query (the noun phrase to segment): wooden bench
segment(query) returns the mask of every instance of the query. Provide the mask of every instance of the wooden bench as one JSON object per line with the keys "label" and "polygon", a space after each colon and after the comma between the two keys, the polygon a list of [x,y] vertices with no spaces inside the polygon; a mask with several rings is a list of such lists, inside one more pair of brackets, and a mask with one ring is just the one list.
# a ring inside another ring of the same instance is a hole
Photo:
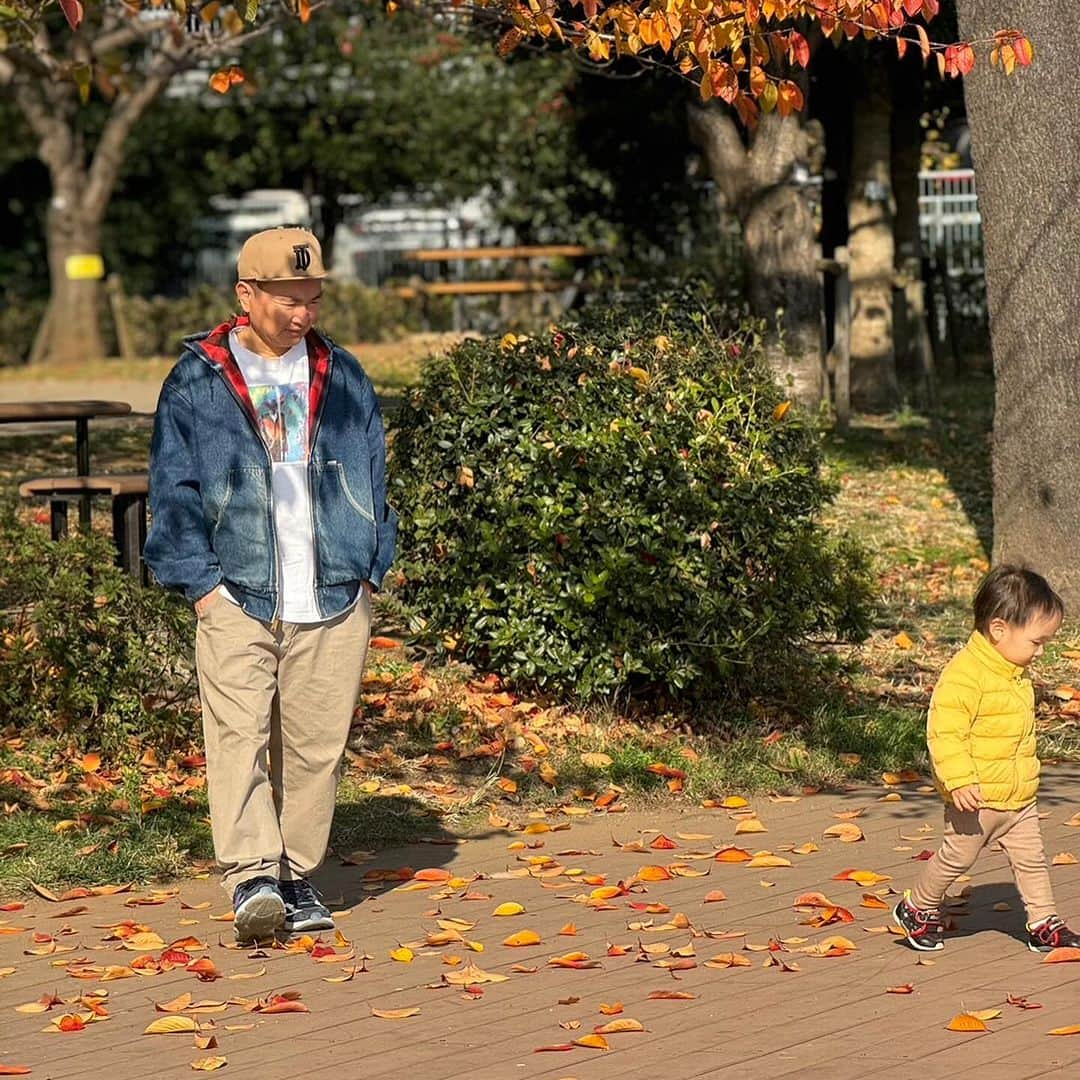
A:
{"label": "wooden bench", "polygon": [[[409,299],[448,296],[454,298],[454,329],[462,329],[465,321],[461,304],[466,297],[493,296],[504,297],[570,291],[572,296],[584,290],[586,286],[579,271],[573,279],[555,278],[546,273],[535,273],[534,262],[547,259],[589,259],[608,253],[605,249],[573,244],[554,244],[550,245],[521,245],[509,247],[437,248],[404,251],[403,257],[421,263],[457,264],[458,280],[423,281],[419,280],[390,289],[400,298]],[[466,263],[478,261],[511,263],[516,271],[515,276],[490,279],[464,279]]]}
{"label": "wooden bench", "polygon": [[117,562],[127,573],[145,579],[141,558],[146,537],[148,473],[129,474],[50,477],[31,479],[20,484],[19,495],[25,498],[47,496],[50,506],[50,532],[54,540],[64,537],[68,531],[68,502],[95,495],[110,495],[112,500],[113,538],[117,548]]}

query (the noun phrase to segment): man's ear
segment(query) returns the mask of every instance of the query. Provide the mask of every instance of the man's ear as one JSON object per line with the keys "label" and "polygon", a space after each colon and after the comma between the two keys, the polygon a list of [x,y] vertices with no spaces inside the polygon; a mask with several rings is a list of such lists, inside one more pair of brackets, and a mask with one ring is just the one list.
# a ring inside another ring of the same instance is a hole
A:
{"label": "man's ear", "polygon": [[242,280],[237,282],[235,289],[236,296],[242,311],[246,314],[250,314],[250,307],[253,295],[253,291],[250,283],[246,281]]}

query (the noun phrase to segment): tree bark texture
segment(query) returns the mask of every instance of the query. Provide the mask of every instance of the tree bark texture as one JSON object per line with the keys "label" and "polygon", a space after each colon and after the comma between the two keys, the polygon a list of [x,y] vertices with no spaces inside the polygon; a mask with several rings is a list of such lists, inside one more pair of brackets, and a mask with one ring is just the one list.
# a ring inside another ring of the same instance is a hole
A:
{"label": "tree bark texture", "polygon": [[896,408],[900,397],[895,365],[892,285],[894,269],[894,203],[891,173],[891,96],[887,64],[874,52],[863,65],[863,86],[855,103],[851,176],[848,207],[850,268],[852,305],[851,338],[851,406],[858,411],[881,412]]}
{"label": "tree bark texture", "polygon": [[790,378],[794,399],[814,409],[824,400],[825,384],[820,336],[821,291],[813,217],[805,197],[789,180],[794,166],[808,157],[813,139],[797,117],[782,118],[777,114],[767,114],[746,142],[732,115],[721,108],[690,106],[690,132],[701,149],[718,192],[719,212],[734,214],[742,225],[748,300],[752,312],[778,330],[767,341],[768,360],[783,384]]}
{"label": "tree bark texture", "polygon": [[1080,93],[1080,66],[1076,62],[1075,22],[1042,0],[959,0],[961,37],[984,38],[1001,27],[1020,27],[1035,44],[1035,63],[1007,78],[983,56],[965,83],[977,185],[983,222],[996,398],[993,444],[994,562],[1023,560],[1048,577],[1070,605],[1080,603],[1080,489],[1076,475],[1080,452],[1080,229],[1080,128],[1073,122]]}

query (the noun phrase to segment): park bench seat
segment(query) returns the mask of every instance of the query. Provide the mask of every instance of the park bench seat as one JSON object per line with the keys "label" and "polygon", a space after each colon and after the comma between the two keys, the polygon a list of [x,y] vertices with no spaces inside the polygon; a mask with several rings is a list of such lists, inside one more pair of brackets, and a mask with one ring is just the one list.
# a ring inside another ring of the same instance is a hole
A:
{"label": "park bench seat", "polygon": [[112,501],[113,538],[117,548],[117,562],[127,572],[137,577],[144,577],[141,558],[146,536],[148,473],[126,474],[48,477],[31,479],[20,484],[19,493],[22,498],[47,497],[50,504],[50,532],[54,540],[62,538],[68,531],[68,503],[88,495],[109,495]]}

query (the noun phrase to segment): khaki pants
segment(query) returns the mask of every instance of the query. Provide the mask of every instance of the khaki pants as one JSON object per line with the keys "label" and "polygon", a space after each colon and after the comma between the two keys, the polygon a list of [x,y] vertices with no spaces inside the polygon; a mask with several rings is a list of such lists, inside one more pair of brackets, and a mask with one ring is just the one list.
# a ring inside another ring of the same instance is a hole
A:
{"label": "khaki pants", "polygon": [[1028,923],[1033,924],[1056,912],[1036,805],[1032,803],[1023,809],[1010,811],[985,808],[976,812],[963,812],[950,805],[945,809],[945,827],[942,845],[934,857],[925,863],[923,872],[911,894],[911,902],[922,910],[939,908],[950,885],[973,866],[983,848],[996,842],[1002,847],[1011,865],[1016,884],[1026,909]]}
{"label": "khaki pants", "polygon": [[286,879],[309,875],[325,857],[334,808],[339,766],[357,699],[369,639],[371,604],[365,593],[353,608],[327,623],[308,625],[279,622],[276,629],[245,614],[241,608],[220,596],[197,622],[196,661],[202,706],[210,812],[215,854],[223,873],[223,886],[230,895],[240,882],[258,876]]}

